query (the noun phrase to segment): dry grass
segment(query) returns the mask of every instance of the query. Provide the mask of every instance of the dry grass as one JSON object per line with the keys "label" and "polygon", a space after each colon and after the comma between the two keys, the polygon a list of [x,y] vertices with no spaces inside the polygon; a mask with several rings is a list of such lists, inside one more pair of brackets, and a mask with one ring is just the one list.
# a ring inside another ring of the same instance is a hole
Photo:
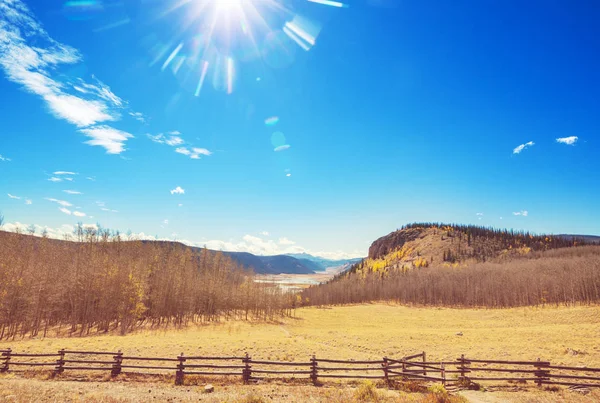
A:
{"label": "dry grass", "polygon": [[[471,358],[531,359],[542,358],[555,364],[600,367],[600,308],[595,306],[564,308],[520,308],[500,310],[417,308],[381,304],[339,307],[328,309],[306,308],[297,311],[298,319],[286,319],[280,323],[227,322],[178,330],[142,330],[123,336],[112,335],[64,338],[28,339],[0,342],[0,347],[22,352],[52,352],[61,348],[101,350],[121,350],[130,355],[173,357],[180,353],[220,355],[239,354],[248,351],[254,358],[307,361],[312,353],[322,358],[375,359],[385,356],[396,357],[426,350],[429,360],[451,360],[463,354]],[[356,383],[345,383],[341,386],[328,380],[321,389],[295,383],[266,383],[261,385],[245,386],[237,380],[197,380],[197,385],[209,381],[218,387],[212,395],[198,395],[198,386],[190,385],[179,387],[171,386],[172,376],[157,378],[119,376],[116,382],[97,377],[101,382],[76,383],[67,380],[45,381],[38,378],[27,380],[9,375],[0,377],[0,401],[7,400],[7,395],[14,395],[18,401],[55,400],[66,392],[72,401],[117,401],[152,400],[160,391],[160,401],[197,399],[201,397],[209,402],[240,401],[254,394],[265,401],[308,401],[349,402],[356,401]],[[520,393],[501,392],[483,393],[482,396],[498,397],[502,401],[581,401],[600,398],[597,391],[586,397],[570,391],[550,392],[529,391]],[[384,401],[423,401],[427,395],[379,389],[376,394]]]}
{"label": "dry grass", "polygon": [[305,308],[298,310],[296,319],[286,319],[278,323],[225,322],[203,326],[193,326],[180,330],[142,330],[123,336],[106,335],[85,337],[20,339],[0,342],[0,349],[10,347],[21,352],[52,352],[61,348],[115,351],[119,349],[130,355],[173,357],[184,351],[185,355],[205,354],[213,355],[250,353],[254,358],[307,361],[312,353],[323,358],[365,359],[400,356],[426,350],[429,360],[451,360],[463,354],[475,358],[532,359],[541,358],[557,364],[600,366],[600,308],[595,306],[529,308],[519,308],[498,310],[473,309],[420,308],[381,304],[370,304],[323,309]]}

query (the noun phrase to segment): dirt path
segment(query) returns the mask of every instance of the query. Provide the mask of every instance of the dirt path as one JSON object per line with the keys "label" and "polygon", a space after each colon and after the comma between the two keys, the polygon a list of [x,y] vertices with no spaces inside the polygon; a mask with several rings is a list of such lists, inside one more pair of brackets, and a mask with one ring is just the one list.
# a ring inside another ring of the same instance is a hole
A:
{"label": "dirt path", "polygon": [[469,402],[474,403],[496,403],[507,402],[507,399],[501,399],[491,393],[478,391],[465,390],[458,393],[460,395],[466,398]]}

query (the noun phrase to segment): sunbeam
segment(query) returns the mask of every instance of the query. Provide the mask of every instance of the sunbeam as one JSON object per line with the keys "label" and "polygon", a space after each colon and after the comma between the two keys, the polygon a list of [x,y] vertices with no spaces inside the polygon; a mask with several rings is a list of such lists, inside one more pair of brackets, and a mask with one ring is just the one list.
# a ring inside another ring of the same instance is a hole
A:
{"label": "sunbeam", "polygon": [[[197,77],[191,91],[198,97],[208,74],[212,77],[213,87],[228,94],[233,94],[238,69],[244,63],[261,61],[271,68],[286,68],[295,61],[295,45],[307,51],[314,47],[322,25],[309,18],[297,14],[293,11],[290,0],[176,0],[165,4],[164,9],[158,13],[159,18],[177,19],[172,39],[154,44],[151,66],[161,61],[161,71],[168,70],[178,77],[178,81],[187,81],[185,77]],[[339,7],[336,2],[312,1],[316,3]]]}

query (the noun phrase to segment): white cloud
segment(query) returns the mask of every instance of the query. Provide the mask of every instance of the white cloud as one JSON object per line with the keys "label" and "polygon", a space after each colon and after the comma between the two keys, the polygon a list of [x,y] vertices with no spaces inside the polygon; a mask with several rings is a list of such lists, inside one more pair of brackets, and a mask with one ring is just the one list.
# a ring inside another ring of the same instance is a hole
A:
{"label": "white cloud", "polygon": [[172,194],[184,194],[185,192],[185,190],[179,186],[177,186],[177,187],[169,192]]}
{"label": "white cloud", "polygon": [[522,216],[526,217],[528,216],[528,212],[527,210],[523,210],[518,212],[513,212],[513,215],[518,216]]}
{"label": "white cloud", "polygon": [[522,152],[525,149],[534,145],[535,144],[533,141],[529,141],[529,142],[522,144],[513,149],[513,154],[518,154]]}
{"label": "white cloud", "polygon": [[129,112],[129,115],[133,117],[135,119],[142,123],[145,123],[146,121],[146,119],[142,113],[138,112]]}
{"label": "white cloud", "polygon": [[180,203],[179,202],[178,207],[182,207],[183,205],[184,204]]}
{"label": "white cloud", "polygon": [[185,155],[190,155],[191,153],[191,151],[184,147],[180,147],[175,149],[175,152],[178,153]]}
{"label": "white cloud", "polygon": [[480,212],[475,214],[478,216],[482,216],[485,214]]}
{"label": "white cloud", "polygon": [[100,146],[105,148],[108,154],[121,154],[125,149],[124,144],[128,139],[134,137],[129,133],[115,129],[109,126],[104,125],[79,130],[87,136],[92,138],[84,143],[94,146]]}
{"label": "white cloud", "polygon": [[270,235],[269,232],[265,231],[263,231],[259,233],[264,236],[268,236]]}
{"label": "white cloud", "polygon": [[56,177],[52,177],[48,179],[49,181],[54,182],[62,182],[63,180],[62,178]]}
{"label": "white cloud", "polygon": [[146,134],[146,136],[154,142],[156,143],[163,144],[165,143],[165,138],[163,134],[152,135],[150,134]]}
{"label": "white cloud", "polygon": [[[80,78],[71,80],[57,72],[57,66],[65,64],[74,64],[82,62],[82,57],[78,50],[72,47],[58,42],[50,37],[33,15],[27,6],[20,0],[12,0],[0,2],[0,14],[3,18],[0,22],[0,66],[4,71],[8,80],[21,85],[27,92],[37,95],[44,101],[51,114],[80,128],[90,127],[102,122],[119,120],[119,109],[125,108],[125,103],[111,91],[108,86],[92,76],[94,83],[89,83]],[[91,141],[88,144],[105,146],[105,143]],[[109,142],[110,150],[117,150]]]}
{"label": "white cloud", "polygon": [[73,215],[79,217],[85,217],[86,215],[85,213],[78,211],[73,211]]}
{"label": "white cloud", "polygon": [[[205,246],[210,249],[228,251],[247,252],[259,255],[275,255],[289,253],[307,253],[329,259],[347,259],[352,258],[363,257],[367,254],[359,251],[348,252],[340,251],[327,252],[323,251],[311,251],[296,245],[280,245],[271,240],[265,240],[249,235],[245,235],[241,241],[229,241],[213,240],[196,242],[184,239],[178,239],[179,242],[190,246],[201,247]],[[67,238],[72,239],[72,234],[74,229],[73,225],[65,224],[57,228],[43,227],[39,225],[35,225],[38,237],[45,228],[50,238],[61,239]],[[172,240],[172,238],[161,238],[146,234],[143,232],[131,234],[131,237],[127,238],[124,231],[120,231],[124,239],[139,240],[161,240],[165,241]],[[23,231],[29,225],[16,222],[5,224],[3,229],[14,233],[18,227]],[[98,228],[94,224],[84,224],[84,227]],[[177,236],[177,234],[171,234],[171,237]]]}
{"label": "white cloud", "polygon": [[292,146],[289,145],[281,145],[283,146],[279,146],[274,149],[275,152],[279,152],[287,150]]}
{"label": "white cloud", "polygon": [[183,155],[188,156],[192,159],[201,159],[200,155],[208,156],[212,155],[212,152],[205,148],[194,147],[180,146],[186,143],[180,135],[182,134],[178,131],[172,131],[167,133],[169,137],[165,136],[164,134],[160,133],[156,135],[147,134],[147,137],[151,140],[156,143],[170,145],[168,146],[176,147],[175,152]]}
{"label": "white cloud", "polygon": [[107,212],[118,213],[118,211],[116,210],[111,209],[104,207],[102,207],[101,210]]}
{"label": "white cloud", "polygon": [[68,215],[70,215],[73,213],[70,210],[64,207],[59,208],[60,211]]}
{"label": "white cloud", "polygon": [[64,207],[71,207],[72,205],[72,204],[66,201],[56,199],[52,198],[45,198],[45,200],[56,203]]}
{"label": "white cloud", "polygon": [[293,245],[297,242],[292,241],[285,237],[279,239],[279,244],[282,245]]}
{"label": "white cloud", "polygon": [[169,224],[169,220],[167,219],[166,218],[163,222],[163,224],[168,225]]}
{"label": "white cloud", "polygon": [[578,137],[576,136],[569,136],[571,137],[558,138],[555,140],[559,143],[565,144],[568,145],[573,145],[578,141]]}
{"label": "white cloud", "polygon": [[0,161],[5,162],[10,162],[11,160],[10,158],[4,157],[0,154]]}
{"label": "white cloud", "polygon": [[17,196],[16,196],[9,193],[7,194],[9,198],[14,199],[20,200],[22,198]]}
{"label": "white cloud", "polygon": [[286,176],[286,177],[290,177],[293,175],[291,173],[287,173]]}
{"label": "white cloud", "polygon": [[52,174],[56,175],[78,175],[78,173],[67,171],[57,171]]}
{"label": "white cloud", "polygon": [[25,202],[26,205],[32,205],[33,203],[31,199],[26,199]]}
{"label": "white cloud", "polygon": [[86,177],[86,179],[91,181],[95,181],[95,178],[93,177]]}
{"label": "white cloud", "polygon": [[82,193],[83,192],[72,190],[63,190],[63,192],[71,195],[81,195]]}
{"label": "white cloud", "polygon": [[194,154],[198,154],[208,156],[212,155],[212,152],[204,148],[197,148],[193,147],[192,150]]}
{"label": "white cloud", "polygon": [[164,142],[170,146],[175,146],[183,144],[184,142],[182,138],[177,136],[172,136]]}
{"label": "white cloud", "polygon": [[[351,258],[364,257],[366,254],[357,251],[351,252],[336,251],[332,252],[318,251],[311,251],[297,245],[288,243],[280,244],[272,240],[267,240],[251,235],[245,235],[241,241],[233,241],[211,240],[203,242],[191,242],[187,240],[181,240],[181,242],[189,245],[202,247],[205,246],[210,249],[217,250],[240,252],[247,252],[259,255],[274,255],[290,253],[305,253],[330,259],[346,259]],[[287,237],[282,239],[287,240]]]}

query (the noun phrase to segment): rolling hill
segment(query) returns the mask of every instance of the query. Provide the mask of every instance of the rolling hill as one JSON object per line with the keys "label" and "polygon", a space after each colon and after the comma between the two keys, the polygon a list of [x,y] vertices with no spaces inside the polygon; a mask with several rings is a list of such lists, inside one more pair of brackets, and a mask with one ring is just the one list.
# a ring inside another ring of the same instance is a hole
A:
{"label": "rolling hill", "polygon": [[368,257],[327,282],[304,289],[301,295],[306,304],[318,305],[356,303],[385,300],[393,300],[401,303],[446,306],[508,307],[547,304],[597,303],[600,299],[600,246],[594,242],[595,236],[561,235],[537,235],[521,231],[503,230],[467,225],[428,223],[414,223],[373,241]]}
{"label": "rolling hill", "polygon": [[[259,256],[244,252],[229,252],[223,251],[222,253],[246,268],[252,270],[257,274],[312,274],[316,272],[323,271],[328,267],[337,266],[339,262],[346,263],[349,261],[332,261],[306,254],[301,254],[299,259],[289,255]],[[150,241],[146,240],[141,243],[154,243],[166,246],[173,245],[178,245],[184,248],[188,248],[195,252],[199,252],[202,248],[188,246],[178,242],[162,241]],[[58,245],[72,244],[75,241],[68,241],[57,239],[50,239],[51,244]],[[5,237],[16,234],[0,231],[0,244]],[[40,240],[40,237],[22,234],[17,235],[23,237],[31,237],[35,240]],[[213,253],[218,251],[210,250]]]}

